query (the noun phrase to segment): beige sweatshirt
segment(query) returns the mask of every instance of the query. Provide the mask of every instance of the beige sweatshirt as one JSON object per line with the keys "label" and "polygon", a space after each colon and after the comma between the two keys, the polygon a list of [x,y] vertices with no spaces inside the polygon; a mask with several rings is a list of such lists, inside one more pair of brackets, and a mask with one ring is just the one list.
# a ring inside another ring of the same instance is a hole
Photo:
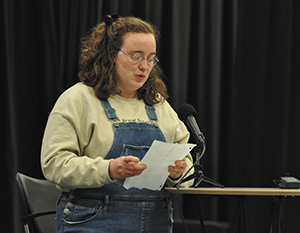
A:
{"label": "beige sweatshirt", "polygon": [[[108,183],[115,182],[109,178],[108,167],[110,160],[104,159],[110,148],[114,138],[112,127],[112,122],[108,119],[100,102],[95,95],[93,89],[81,83],[77,83],[62,94],[57,101],[52,111],[49,116],[43,139],[41,153],[41,164],[43,173],[46,179],[58,185],[58,188],[64,191],[69,191],[76,188],[87,188],[100,187]],[[167,101],[155,105],[159,126],[165,137],[167,143],[187,143],[189,138],[189,133],[183,123],[179,120],[177,115]],[[116,95],[108,99],[111,105],[116,111],[117,115],[122,122],[150,122],[145,108],[145,104],[142,100],[134,99],[127,99]],[[187,157],[188,169],[192,164],[192,158],[190,154]],[[167,185],[172,185],[177,182],[167,179]],[[193,181],[183,184],[183,186],[191,186]],[[192,169],[190,173],[194,173]]]}

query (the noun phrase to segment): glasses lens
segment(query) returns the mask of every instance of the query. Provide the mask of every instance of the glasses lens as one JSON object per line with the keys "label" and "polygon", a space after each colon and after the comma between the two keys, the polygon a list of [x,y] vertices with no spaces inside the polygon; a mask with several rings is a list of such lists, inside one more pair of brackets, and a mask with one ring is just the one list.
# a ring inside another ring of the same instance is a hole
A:
{"label": "glasses lens", "polygon": [[153,57],[148,59],[148,62],[149,66],[155,66],[158,62],[159,61],[157,56],[155,56]]}
{"label": "glasses lens", "polygon": [[134,54],[133,58],[132,56],[133,62],[134,64],[138,64],[138,63],[142,62],[143,58],[142,54],[138,53],[137,53],[135,54]]}
{"label": "glasses lens", "polygon": [[[141,53],[137,53],[132,56],[133,62],[134,64],[138,64],[142,62],[144,59],[143,55]],[[149,66],[155,66],[158,62],[159,61],[157,56],[153,56],[155,57],[151,57],[147,59],[147,62]]]}

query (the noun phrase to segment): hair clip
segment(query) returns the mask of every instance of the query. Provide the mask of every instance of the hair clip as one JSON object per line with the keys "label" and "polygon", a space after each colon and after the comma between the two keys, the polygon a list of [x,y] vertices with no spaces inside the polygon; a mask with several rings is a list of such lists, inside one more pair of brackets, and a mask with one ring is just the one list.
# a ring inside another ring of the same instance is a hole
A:
{"label": "hair clip", "polygon": [[108,27],[120,17],[118,14],[115,14],[111,15],[106,15],[103,20],[104,20],[104,21],[106,25],[106,27]]}

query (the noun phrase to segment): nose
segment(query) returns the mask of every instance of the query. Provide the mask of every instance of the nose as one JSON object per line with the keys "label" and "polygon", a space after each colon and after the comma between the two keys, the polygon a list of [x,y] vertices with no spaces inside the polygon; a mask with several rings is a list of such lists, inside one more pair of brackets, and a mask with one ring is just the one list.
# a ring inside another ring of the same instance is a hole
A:
{"label": "nose", "polygon": [[144,70],[147,69],[148,66],[147,59],[145,58],[140,62],[139,67],[140,65],[140,69]]}

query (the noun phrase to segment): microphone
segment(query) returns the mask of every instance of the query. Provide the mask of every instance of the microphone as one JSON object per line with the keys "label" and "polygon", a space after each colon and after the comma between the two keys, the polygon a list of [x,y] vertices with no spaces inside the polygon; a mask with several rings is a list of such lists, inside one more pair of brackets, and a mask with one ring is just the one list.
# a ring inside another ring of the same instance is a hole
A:
{"label": "microphone", "polygon": [[197,123],[195,117],[197,114],[196,110],[195,109],[192,105],[186,103],[179,107],[178,111],[178,115],[181,121],[182,120],[187,125],[193,136],[196,140],[198,145],[200,144],[204,145],[205,143],[205,138],[203,134],[199,128]]}

